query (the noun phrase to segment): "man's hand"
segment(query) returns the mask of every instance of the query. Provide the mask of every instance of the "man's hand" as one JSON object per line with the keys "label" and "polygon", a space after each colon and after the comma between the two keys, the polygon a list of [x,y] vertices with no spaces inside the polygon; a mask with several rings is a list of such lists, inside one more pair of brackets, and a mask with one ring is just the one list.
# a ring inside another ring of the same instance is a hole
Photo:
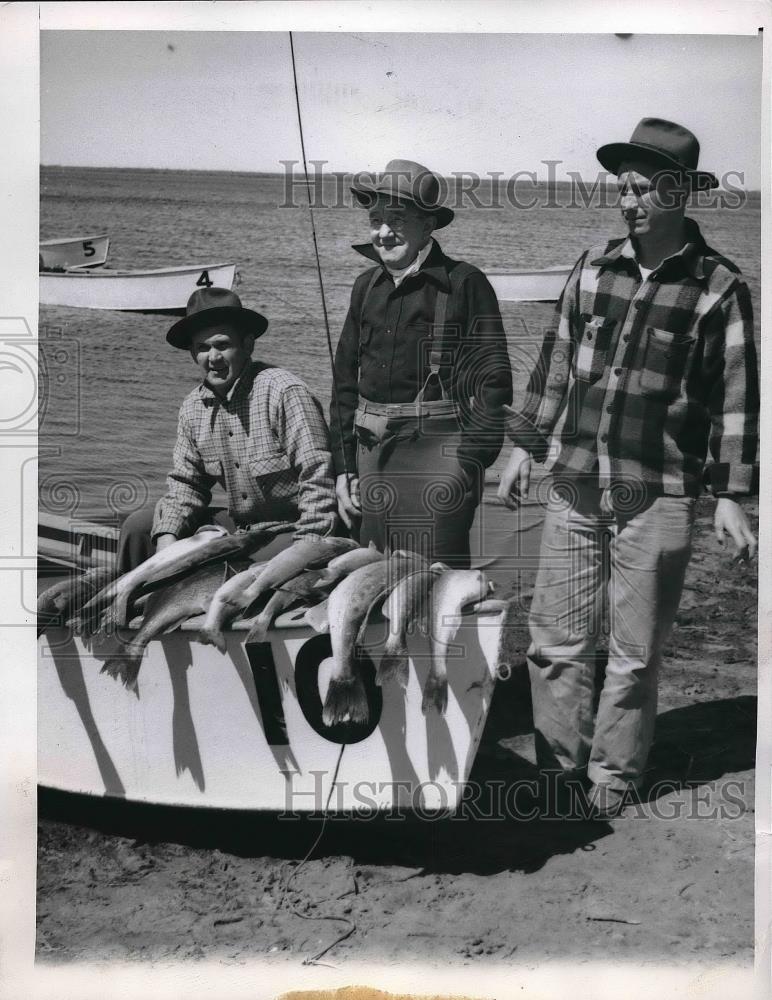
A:
{"label": "man's hand", "polygon": [[755,556],[757,548],[757,542],[742,508],[737,502],[729,498],[718,498],[716,505],[714,523],[716,537],[720,545],[724,546],[727,532],[735,547],[734,559],[738,562],[745,562],[750,560]]}
{"label": "man's hand", "polygon": [[338,508],[340,516],[347,528],[351,529],[353,520],[361,517],[361,507],[359,493],[359,478],[351,473],[344,473],[337,476],[336,483],[336,492],[338,503]]}
{"label": "man's hand", "polygon": [[156,552],[158,552],[177,541],[177,537],[169,532],[156,537]]}
{"label": "man's hand", "polygon": [[527,451],[518,447],[513,448],[506,466],[502,472],[497,494],[498,498],[510,509],[516,509],[522,501],[526,499],[530,483],[531,457]]}

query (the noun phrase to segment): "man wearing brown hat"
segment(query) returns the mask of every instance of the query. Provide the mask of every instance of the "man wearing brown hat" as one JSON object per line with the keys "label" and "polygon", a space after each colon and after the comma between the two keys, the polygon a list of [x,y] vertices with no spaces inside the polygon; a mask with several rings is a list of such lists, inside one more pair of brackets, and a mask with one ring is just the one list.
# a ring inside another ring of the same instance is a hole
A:
{"label": "man wearing brown hat", "polygon": [[498,303],[490,283],[478,268],[445,255],[432,234],[451,223],[455,213],[441,204],[439,178],[422,165],[408,160],[392,160],[378,179],[357,183],[351,189],[358,204],[368,210],[370,242],[353,247],[376,265],[357,277],[336,355],[331,417],[331,431],[341,517],[358,532],[362,545],[373,541],[381,549],[407,548],[462,568],[470,563],[470,529],[481,494],[485,469],[497,458],[503,439],[504,404],[511,403],[511,371]]}
{"label": "man wearing brown hat", "polygon": [[[233,530],[258,527],[276,540],[260,552],[266,557],[302,535],[329,535],[336,527],[337,509],[329,441],[323,412],[303,381],[287,370],[251,359],[255,341],[264,333],[269,323],[262,315],[242,306],[239,296],[226,289],[212,287],[195,291],[188,302],[186,316],[169,329],[167,340],[173,347],[189,352],[201,372],[202,381],[184,400],[179,414],[178,433],[166,493],[154,508],[131,514],[122,528],[118,558],[119,572],[127,571],[167,544],[193,533],[201,524],[213,519]],[[227,510],[213,514],[209,507],[214,486],[222,486],[227,496]]]}
{"label": "man wearing brown hat", "polygon": [[[530,616],[531,644],[528,655],[539,761],[543,767],[589,779],[590,802],[598,816],[614,816],[625,802],[625,792],[641,784],[654,731],[661,650],[677,611],[690,551],[696,499],[705,484],[715,498],[715,530],[720,543],[729,535],[739,559],[753,558],[757,544],[739,500],[755,491],[759,395],[751,300],[739,268],[707,245],[696,223],[684,216],[690,191],[717,187],[716,177],[698,169],[699,144],[693,134],[676,123],[650,118],[641,120],[630,141],[601,146],[597,154],[602,166],[618,176],[621,212],[629,234],[587,251],[577,261],[558,304],[556,331],[545,339],[522,407],[507,427],[515,445],[500,484],[499,497],[514,508],[528,491],[532,459],[543,462],[551,474],[538,575]],[[608,601],[608,663],[594,719],[595,653]]]}

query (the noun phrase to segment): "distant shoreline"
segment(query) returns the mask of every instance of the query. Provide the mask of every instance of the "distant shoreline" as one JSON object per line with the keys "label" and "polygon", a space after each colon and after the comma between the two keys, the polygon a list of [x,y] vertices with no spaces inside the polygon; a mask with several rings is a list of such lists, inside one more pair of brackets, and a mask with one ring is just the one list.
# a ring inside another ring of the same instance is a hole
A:
{"label": "distant shoreline", "polygon": [[[211,176],[250,177],[284,180],[286,176],[284,172],[187,168],[165,168],[117,166],[100,166],[45,164],[40,164],[40,171],[81,171],[144,174],[182,174]],[[526,177],[519,177],[516,182],[516,186],[564,190],[570,189],[574,182],[569,180],[558,180],[538,179],[534,181]],[[321,173],[322,178],[331,180],[357,172],[341,170]],[[741,189],[747,197],[760,198],[760,189],[735,188],[736,192]],[[604,185],[599,183],[599,187],[615,189],[615,182],[611,181]],[[500,185],[509,183],[509,179],[502,176],[495,180]],[[482,176],[481,180],[488,184],[493,184],[495,178]],[[455,177],[445,177],[448,182],[457,183],[463,178]],[[716,194],[724,191],[729,193],[730,189],[716,188]],[[591,182],[583,179],[583,184]],[[301,171],[294,171],[299,175]]]}

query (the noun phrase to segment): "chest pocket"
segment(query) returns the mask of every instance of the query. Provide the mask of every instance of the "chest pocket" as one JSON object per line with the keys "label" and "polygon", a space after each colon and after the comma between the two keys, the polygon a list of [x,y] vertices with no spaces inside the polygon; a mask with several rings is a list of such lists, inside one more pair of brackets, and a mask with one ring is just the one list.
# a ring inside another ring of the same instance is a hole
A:
{"label": "chest pocket", "polygon": [[592,383],[601,378],[606,367],[610,348],[617,321],[601,317],[582,314],[580,335],[574,355],[574,372],[576,379]]}
{"label": "chest pocket", "polygon": [[679,394],[690,352],[697,339],[689,334],[676,334],[672,332],[648,326],[645,332],[645,347],[640,379],[640,387],[643,395],[673,399]]}
{"label": "chest pocket", "polygon": [[277,451],[264,453],[250,461],[250,469],[258,487],[266,498],[291,498],[297,494],[297,479],[290,458],[286,453]]}

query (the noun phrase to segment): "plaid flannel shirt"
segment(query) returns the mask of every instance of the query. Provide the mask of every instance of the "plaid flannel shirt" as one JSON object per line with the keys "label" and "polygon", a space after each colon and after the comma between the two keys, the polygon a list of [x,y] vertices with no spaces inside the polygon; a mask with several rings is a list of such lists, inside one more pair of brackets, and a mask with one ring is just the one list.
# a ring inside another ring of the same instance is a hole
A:
{"label": "plaid flannel shirt", "polygon": [[302,380],[286,370],[252,361],[223,400],[202,383],[186,397],[180,409],[177,438],[165,496],[157,503],[152,532],[153,537],[166,532],[179,536],[189,535],[199,526],[211,500],[211,490],[218,482],[227,493],[229,513],[239,527],[256,526],[270,534],[288,530],[289,525],[295,526],[295,537],[312,534],[327,535],[335,529],[337,507],[328,434],[321,408]]}
{"label": "plaid flannel shirt", "polygon": [[[750,293],[736,265],[707,246],[695,222],[687,219],[687,246],[661,264],[642,282],[631,239],[618,239],[586,252],[576,263],[556,308],[557,329],[547,333],[521,409],[509,421],[508,432],[515,445],[525,448],[558,477],[583,478],[602,488],[624,483],[655,494],[698,496],[704,481],[714,494],[748,494],[757,491],[757,466],[759,390]],[[705,466],[709,451],[713,463]]]}

